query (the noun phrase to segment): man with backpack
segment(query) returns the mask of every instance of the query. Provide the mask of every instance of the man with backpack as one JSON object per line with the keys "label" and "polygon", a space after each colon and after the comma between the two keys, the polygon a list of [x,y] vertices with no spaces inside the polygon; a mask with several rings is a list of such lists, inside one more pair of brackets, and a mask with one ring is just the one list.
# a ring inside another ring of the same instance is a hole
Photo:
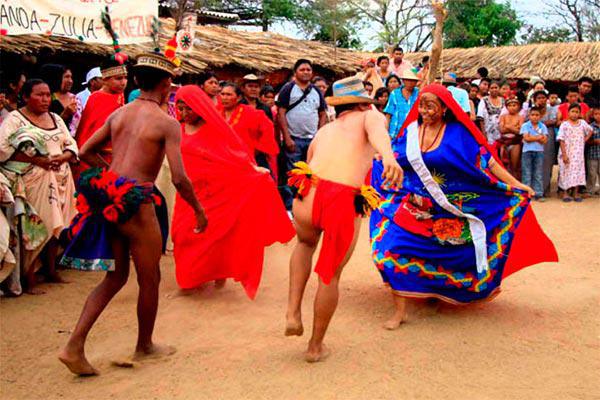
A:
{"label": "man with backpack", "polygon": [[[288,171],[294,168],[294,163],[301,161],[306,161],[308,148],[318,129],[326,123],[326,105],[323,95],[311,82],[313,75],[312,63],[305,59],[299,59],[294,66],[294,78],[284,86],[279,93],[277,102],[278,108],[278,122],[282,133],[284,144],[283,148],[286,159],[286,169],[279,174],[285,178]],[[283,194],[284,202],[287,209],[291,210],[293,196],[290,188],[286,187]]]}

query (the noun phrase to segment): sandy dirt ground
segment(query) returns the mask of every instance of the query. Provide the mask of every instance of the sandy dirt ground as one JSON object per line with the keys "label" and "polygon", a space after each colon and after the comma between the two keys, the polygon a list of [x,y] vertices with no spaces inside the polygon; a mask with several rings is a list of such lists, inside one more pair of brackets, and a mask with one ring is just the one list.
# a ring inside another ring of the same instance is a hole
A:
{"label": "sandy dirt ground", "polygon": [[[166,360],[149,362],[128,370],[111,366],[110,360],[131,354],[136,338],[135,304],[137,292],[135,274],[110,305],[92,331],[87,348],[88,357],[102,372],[101,377],[75,378],[56,359],[57,352],[66,341],[89,291],[101,278],[101,274],[66,271],[63,275],[73,283],[53,286],[43,285],[48,294],[1,300],[1,347],[0,398],[8,399],[394,399],[600,399],[600,199],[588,200],[581,204],[564,204],[555,199],[535,206],[539,221],[557,246],[561,263],[539,265],[520,272],[505,281],[502,294],[492,302],[464,307],[442,305],[437,311],[422,303],[411,303],[411,320],[399,330],[391,332],[382,329],[381,325],[392,310],[391,298],[370,260],[367,227],[364,223],[356,252],[342,277],[340,305],[328,333],[327,342],[334,354],[324,363],[309,365],[301,358],[308,338],[285,338],[283,332],[287,290],[287,262],[293,245],[277,245],[267,249],[263,281],[256,301],[248,301],[240,285],[230,282],[220,292],[209,286],[191,296],[178,297],[172,257],[162,258],[163,277],[156,339],[177,346],[178,352]],[[305,323],[310,330],[316,279],[313,274],[304,302]]]}

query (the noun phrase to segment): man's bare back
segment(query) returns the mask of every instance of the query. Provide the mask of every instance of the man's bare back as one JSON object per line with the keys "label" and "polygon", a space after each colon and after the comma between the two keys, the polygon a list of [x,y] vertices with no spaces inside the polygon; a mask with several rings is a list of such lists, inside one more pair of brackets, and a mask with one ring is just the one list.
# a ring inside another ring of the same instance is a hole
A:
{"label": "man's bare back", "polygon": [[319,130],[309,149],[308,158],[311,169],[321,178],[356,187],[363,185],[365,177],[372,165],[373,156],[376,152],[370,140],[377,135],[387,137],[387,131],[385,127],[385,117],[377,111],[372,109],[368,109],[364,111],[353,111],[345,112],[334,121],[326,125]]}
{"label": "man's bare back", "polygon": [[162,112],[158,111],[157,105],[153,102],[140,100],[132,102],[120,109],[111,116],[108,122],[113,150],[112,161],[110,169],[119,175],[138,180],[140,182],[154,182],[161,167],[165,154],[165,136],[168,132],[179,131],[179,125],[177,121]]}

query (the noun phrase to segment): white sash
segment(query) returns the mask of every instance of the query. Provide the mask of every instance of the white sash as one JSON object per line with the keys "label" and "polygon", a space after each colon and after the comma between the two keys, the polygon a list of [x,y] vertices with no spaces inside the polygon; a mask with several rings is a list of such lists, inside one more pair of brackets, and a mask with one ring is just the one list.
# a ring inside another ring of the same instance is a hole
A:
{"label": "white sash", "polygon": [[434,180],[423,159],[419,143],[418,124],[416,121],[407,126],[407,139],[406,152],[408,160],[429,193],[437,204],[445,210],[456,216],[467,219],[475,251],[477,268],[478,274],[488,270],[487,250],[486,239],[486,228],[483,222],[479,219],[471,214],[464,213],[449,202],[439,185]]}

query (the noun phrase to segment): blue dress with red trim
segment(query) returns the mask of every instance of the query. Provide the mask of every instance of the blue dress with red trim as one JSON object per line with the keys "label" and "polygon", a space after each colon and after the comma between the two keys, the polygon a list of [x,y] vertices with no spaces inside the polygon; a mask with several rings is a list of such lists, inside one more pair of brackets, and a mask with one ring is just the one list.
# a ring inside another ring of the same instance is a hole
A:
{"label": "blue dress with red trim", "polygon": [[[467,218],[456,216],[440,206],[428,191],[407,157],[407,135],[405,130],[393,144],[396,157],[405,174],[402,189],[382,188],[382,164],[376,161],[373,168],[372,183],[384,199],[380,208],[372,213],[370,221],[372,256],[383,279],[397,294],[412,297],[435,297],[453,303],[467,303],[492,297],[498,292],[503,276],[507,275],[505,269],[517,230],[525,215],[533,230],[528,228],[526,234],[532,238],[543,237],[553,247],[540,229],[530,209],[528,195],[501,182],[491,173],[489,166],[491,155],[487,149],[479,144],[465,126],[457,122],[449,122],[439,147],[422,155],[425,165],[449,202],[464,214],[469,214],[481,220],[485,226],[488,269],[478,272],[474,245]],[[518,254],[514,256],[518,263],[529,263]],[[523,267],[514,265],[509,273]]]}
{"label": "blue dress with red trim", "polygon": [[82,173],[78,182],[77,205],[78,213],[74,218],[69,227],[62,232],[60,239],[65,250],[59,264],[74,269],[92,271],[114,271],[116,266],[111,242],[118,233],[117,224],[121,224],[126,222],[137,213],[142,203],[154,203],[157,218],[162,237],[162,250],[164,254],[168,232],[168,214],[164,197],[153,184],[149,183],[138,184],[135,180],[119,176],[112,172],[96,168],[89,168]]}

